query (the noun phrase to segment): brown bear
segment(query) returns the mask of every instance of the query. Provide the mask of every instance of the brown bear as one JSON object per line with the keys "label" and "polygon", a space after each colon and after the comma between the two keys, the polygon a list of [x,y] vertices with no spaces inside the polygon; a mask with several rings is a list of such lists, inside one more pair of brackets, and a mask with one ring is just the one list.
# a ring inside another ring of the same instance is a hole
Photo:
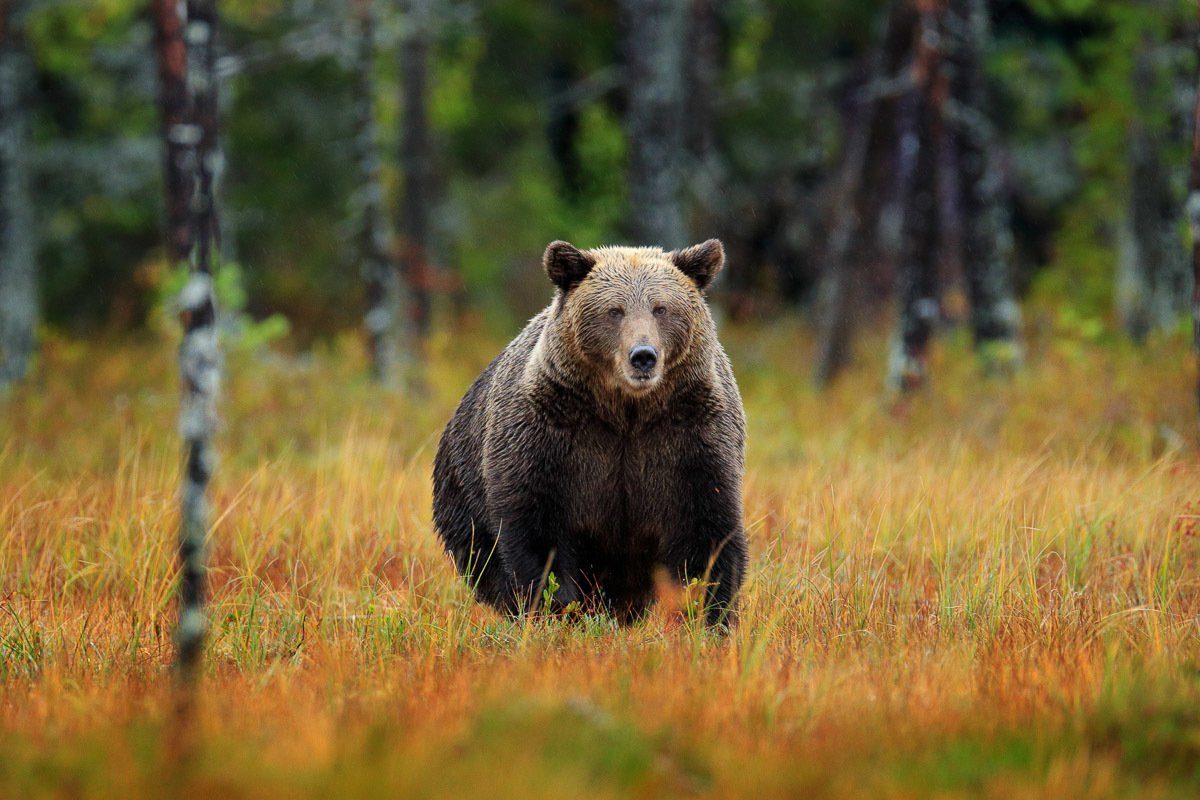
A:
{"label": "brown bear", "polygon": [[657,248],[604,247],[584,252],[561,240],[548,245],[543,260],[545,271],[557,288],[551,305],[536,316],[471,385],[441,437],[434,465],[434,522],[447,549],[481,602],[517,615],[540,605],[552,571],[558,583],[551,604],[608,612],[624,623],[640,617],[654,599],[654,573],[661,568],[681,583],[697,578],[706,583],[705,616],[711,626],[730,622],[746,566],[747,548],[742,519],[745,424],[739,389],[702,294],[726,261],[722,243],[712,240],[670,253]]}

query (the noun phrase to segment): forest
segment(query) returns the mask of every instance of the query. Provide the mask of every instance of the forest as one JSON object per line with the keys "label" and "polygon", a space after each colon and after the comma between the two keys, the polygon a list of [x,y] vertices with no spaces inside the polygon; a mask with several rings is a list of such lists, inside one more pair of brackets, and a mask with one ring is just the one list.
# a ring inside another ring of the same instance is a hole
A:
{"label": "forest", "polygon": [[[464,797],[1196,797],[1200,776],[1200,3],[1163,0],[0,0],[0,797]],[[559,575],[543,575],[542,608],[507,616],[478,603],[440,542],[431,510],[438,439],[474,378],[556,293],[542,266],[547,244],[659,246],[670,255],[712,238],[723,243],[726,267],[703,291],[746,408],[741,515],[749,554],[735,622],[707,625],[705,586],[656,576],[654,606],[635,622],[554,605]]]}

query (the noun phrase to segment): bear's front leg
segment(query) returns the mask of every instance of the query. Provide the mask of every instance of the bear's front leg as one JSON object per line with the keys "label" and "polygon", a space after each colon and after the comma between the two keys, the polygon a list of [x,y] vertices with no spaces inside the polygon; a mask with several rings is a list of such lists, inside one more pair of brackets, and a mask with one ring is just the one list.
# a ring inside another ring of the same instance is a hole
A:
{"label": "bear's front leg", "polygon": [[[711,626],[732,624],[736,615],[736,599],[744,578],[747,559],[747,546],[742,520],[740,449],[732,451],[728,445],[713,445],[708,437],[700,437],[695,443],[695,449],[680,462],[683,502],[679,504],[676,519],[671,520],[671,532],[663,543],[662,558],[665,567],[683,584],[698,578],[706,584],[704,607],[706,623]],[[736,459],[728,457],[731,452],[736,453]]]}
{"label": "bear's front leg", "polygon": [[515,614],[534,612],[543,605],[543,594],[549,587],[549,577],[552,572],[558,585],[551,601],[551,609],[561,609],[580,599],[577,573],[569,548],[561,546],[549,532],[557,529],[542,515],[537,518],[518,519],[506,530],[502,526],[499,541],[499,548],[502,560],[509,573],[515,590],[510,611]]}
{"label": "bear's front leg", "polygon": [[744,534],[739,527],[722,535],[716,529],[694,531],[687,541],[676,541],[664,558],[666,566],[679,582],[685,585],[692,580],[701,580],[705,586],[704,614],[708,626],[732,625],[736,616],[736,599],[744,578],[746,558],[746,546]]}

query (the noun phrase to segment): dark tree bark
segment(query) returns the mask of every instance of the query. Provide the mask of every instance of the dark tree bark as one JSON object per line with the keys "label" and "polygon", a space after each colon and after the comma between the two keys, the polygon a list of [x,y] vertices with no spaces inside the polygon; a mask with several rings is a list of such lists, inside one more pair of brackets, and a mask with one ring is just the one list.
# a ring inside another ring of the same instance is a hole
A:
{"label": "dark tree bark", "polygon": [[818,386],[826,386],[849,362],[853,338],[855,310],[863,281],[862,264],[854,260],[852,253],[864,251],[863,240],[870,237],[869,222],[878,215],[881,206],[879,184],[871,178],[880,176],[882,162],[892,163],[886,156],[887,144],[893,140],[894,130],[891,107],[895,102],[884,86],[893,80],[906,55],[911,52],[913,37],[913,16],[906,0],[897,0],[890,9],[881,41],[868,70],[865,84],[857,87],[847,126],[848,134],[842,166],[828,209],[829,232],[824,255],[825,266],[818,292],[818,339],[815,381]]}
{"label": "dark tree bark", "polygon": [[862,216],[862,229],[854,249],[855,268],[862,273],[861,299],[865,304],[894,299],[903,239],[903,221],[911,183],[913,160],[903,161],[899,144],[903,136],[901,117],[910,108],[911,72],[918,16],[912,0],[895,0],[892,11],[901,17],[889,31],[884,44],[884,79],[879,88],[875,125],[862,189],[865,194]]}
{"label": "dark tree bark", "polygon": [[23,42],[24,23],[29,3],[12,0],[0,0],[0,391],[24,377],[35,348],[35,335],[38,311],[34,233],[28,182],[28,131],[27,114],[32,67]]}
{"label": "dark tree bark", "polygon": [[[1193,282],[1191,300],[1191,310],[1193,325],[1193,348],[1196,355],[1197,367],[1200,371],[1200,36],[1196,37],[1196,49],[1198,61],[1196,77],[1196,91],[1192,124],[1192,145],[1189,182],[1189,191],[1186,210],[1192,239],[1191,266]],[[1197,402],[1200,406],[1200,375],[1198,375],[1196,389]],[[1197,5],[1197,15],[1200,20],[1200,4]]]}
{"label": "dark tree bark", "polygon": [[169,249],[174,262],[188,260],[190,275],[179,299],[184,332],[179,354],[182,389],[180,428],[186,450],[178,550],[181,564],[179,621],[176,638],[176,665],[185,682],[192,683],[198,671],[207,627],[205,615],[206,583],[205,555],[209,513],[207,494],[215,459],[211,441],[216,427],[216,400],[219,388],[221,360],[217,338],[213,270],[219,243],[215,195],[222,165],[217,126],[218,116],[216,58],[217,0],[189,0],[185,6],[168,0],[156,1],[154,6],[166,177]]}
{"label": "dark tree bark", "polygon": [[826,385],[848,364],[853,330],[853,307],[858,275],[850,256],[854,236],[861,232],[860,208],[857,203],[863,183],[877,103],[866,95],[873,80],[868,80],[867,85],[861,88],[847,123],[848,136],[840,174],[828,210],[830,225],[825,251],[825,267],[818,289],[818,337],[815,381],[819,388]]}
{"label": "dark tree bark", "polygon": [[919,18],[912,72],[913,88],[905,99],[901,119],[899,170],[907,198],[899,279],[900,310],[897,330],[888,367],[888,384],[897,391],[908,392],[920,387],[926,382],[928,346],[940,314],[938,291],[939,197],[939,157],[935,144],[942,134],[943,113],[948,87],[942,64],[942,18],[944,7],[942,0],[916,0]]}
{"label": "dark tree bark", "polygon": [[1001,180],[996,155],[998,149],[992,125],[987,115],[986,84],[982,61],[987,48],[989,23],[986,0],[950,0],[946,16],[948,60],[952,76],[951,92],[955,101],[950,123],[957,152],[958,181],[957,186],[961,206],[963,263],[971,305],[970,320],[976,350],[989,370],[1008,371],[1020,362],[1020,313],[1012,283],[1012,235],[1010,222],[1001,197]]}
{"label": "dark tree bark", "polygon": [[684,246],[686,237],[681,200],[683,54],[687,5],[677,0],[621,0],[625,81],[628,98],[625,123],[629,152],[628,166],[629,208],[628,231],[633,244],[662,246],[668,248]]}
{"label": "dark tree bark", "polygon": [[184,21],[178,0],[153,0],[152,10],[155,26],[155,44],[158,79],[158,97],[164,154],[164,177],[166,188],[166,237],[170,259],[176,263],[185,262],[190,256],[194,234],[191,207],[195,169],[195,149],[199,133],[191,118],[191,101],[187,80],[187,48],[183,34]]}
{"label": "dark tree bark", "polygon": [[433,276],[429,261],[429,219],[428,210],[431,200],[432,157],[428,116],[428,68],[431,15],[430,0],[404,0],[406,33],[401,44],[400,61],[402,92],[401,166],[403,175],[403,189],[400,207],[400,242],[402,270],[410,287],[413,332],[416,346],[421,347],[427,339],[431,322]]}
{"label": "dark tree bark", "polygon": [[367,309],[364,319],[372,373],[377,381],[386,384],[394,380],[399,360],[396,338],[395,321],[400,298],[397,275],[390,251],[391,232],[385,212],[374,106],[375,13],[372,0],[356,0],[355,9],[358,32],[358,44],[354,68],[355,140],[360,185],[353,199],[351,212],[354,220],[361,272],[365,282]]}

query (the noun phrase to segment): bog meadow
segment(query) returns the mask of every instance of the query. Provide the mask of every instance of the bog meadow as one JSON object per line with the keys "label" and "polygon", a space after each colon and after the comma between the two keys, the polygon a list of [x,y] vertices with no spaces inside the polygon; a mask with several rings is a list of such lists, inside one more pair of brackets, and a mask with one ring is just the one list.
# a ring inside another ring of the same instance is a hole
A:
{"label": "bog meadow", "polygon": [[[1200,410],[1198,406],[1200,154],[1196,5],[1163,0],[777,0],[405,0],[9,2],[0,11],[0,797],[1195,797],[1200,790]],[[735,621],[706,625],[704,584],[657,575],[654,606],[628,625],[595,608],[560,614],[547,581],[544,606],[507,616],[477,602],[434,531],[431,476],[438,439],[469,384],[554,294],[540,260],[549,241],[684,247],[715,236],[729,263],[706,295],[746,407],[742,518],[750,550]]]}

